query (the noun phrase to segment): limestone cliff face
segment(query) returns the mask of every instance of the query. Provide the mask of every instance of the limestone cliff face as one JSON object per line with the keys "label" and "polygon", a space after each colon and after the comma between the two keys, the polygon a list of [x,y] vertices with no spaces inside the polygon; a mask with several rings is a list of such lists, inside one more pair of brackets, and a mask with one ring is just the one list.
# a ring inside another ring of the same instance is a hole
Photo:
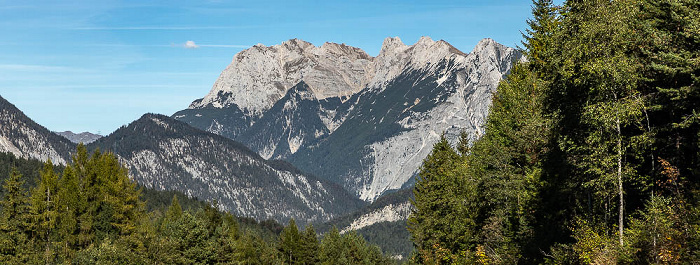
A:
{"label": "limestone cliff face", "polygon": [[319,47],[297,39],[269,47],[258,45],[234,55],[234,60],[223,72],[208,95],[192,103],[188,109],[176,113],[174,117],[197,127],[242,142],[265,158],[286,159],[301,169],[340,184],[363,200],[372,201],[385,192],[409,186],[422,161],[443,132],[453,141],[462,129],[475,137],[483,132],[483,126],[491,101],[491,96],[500,81],[522,56],[517,50],[501,45],[490,39],[484,39],[469,53],[462,52],[446,42],[423,37],[414,45],[406,45],[398,38],[386,38],[378,56],[372,57],[359,49],[340,44],[326,43]]}
{"label": "limestone cliff face", "polygon": [[235,55],[231,64],[223,71],[209,94],[202,99],[194,102],[190,105],[191,109],[203,108],[209,106],[217,108],[223,108],[234,104],[244,112],[258,116],[273,106],[275,102],[282,98],[290,88],[303,80],[312,90],[316,98],[321,99],[332,97],[348,97],[364,88],[366,68],[371,62],[372,58],[360,49],[340,44],[326,43],[319,47],[302,40],[292,39],[281,44],[268,47],[260,44],[254,46]]}

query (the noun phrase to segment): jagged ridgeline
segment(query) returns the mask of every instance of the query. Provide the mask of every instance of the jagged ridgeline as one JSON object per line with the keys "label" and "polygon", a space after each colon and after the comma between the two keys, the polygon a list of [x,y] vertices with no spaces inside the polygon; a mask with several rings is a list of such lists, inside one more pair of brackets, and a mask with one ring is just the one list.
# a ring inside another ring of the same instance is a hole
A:
{"label": "jagged ridgeline", "polygon": [[372,57],[360,49],[341,44],[326,43],[319,47],[307,42],[295,39],[273,46],[256,45],[235,55],[231,64],[224,70],[208,95],[193,102],[188,109],[175,113],[173,117],[194,126],[241,142],[265,158],[285,159],[304,171],[339,184],[363,200],[372,201],[387,192],[410,186],[419,166],[441,134],[446,131],[450,140],[455,140],[460,131],[464,130],[474,137],[481,133],[484,120],[487,114],[491,96],[499,82],[522,56],[517,50],[503,46],[490,39],[481,40],[470,54],[463,53],[446,42],[423,37],[414,45],[404,45],[399,38],[386,38],[378,56]]}

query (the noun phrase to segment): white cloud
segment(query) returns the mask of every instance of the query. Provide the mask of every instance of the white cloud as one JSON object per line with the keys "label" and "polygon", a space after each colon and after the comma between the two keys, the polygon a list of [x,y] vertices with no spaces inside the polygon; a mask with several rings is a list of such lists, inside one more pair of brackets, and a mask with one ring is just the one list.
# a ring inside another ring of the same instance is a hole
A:
{"label": "white cloud", "polygon": [[191,49],[195,49],[201,47],[194,42],[195,41],[188,40],[183,46],[184,48]]}
{"label": "white cloud", "polygon": [[171,44],[172,47],[179,47],[189,49],[195,49],[204,47],[215,48],[239,48],[243,49],[251,47],[251,45],[241,45],[219,44],[198,44],[193,41],[189,40],[182,44]]}

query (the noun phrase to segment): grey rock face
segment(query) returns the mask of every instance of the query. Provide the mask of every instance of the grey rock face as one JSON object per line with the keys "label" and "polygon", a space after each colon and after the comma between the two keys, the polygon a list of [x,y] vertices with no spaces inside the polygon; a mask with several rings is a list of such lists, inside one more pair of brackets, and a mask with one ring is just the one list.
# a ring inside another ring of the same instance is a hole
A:
{"label": "grey rock face", "polygon": [[[372,201],[383,193],[410,185],[422,161],[428,154],[443,132],[454,142],[462,129],[475,138],[481,134],[491,101],[491,96],[500,81],[522,56],[517,50],[503,46],[490,39],[484,39],[468,54],[460,51],[446,42],[423,37],[413,45],[404,45],[399,38],[386,38],[378,57],[370,57],[359,49],[337,44],[325,44],[320,47],[298,40],[293,40],[271,47],[257,46],[237,54],[206,97],[192,103],[189,109],[176,113],[174,117],[195,126],[242,142],[265,158],[286,159],[301,169],[340,184],[363,200]],[[294,90],[302,83],[306,89],[303,95]],[[238,117],[234,122],[220,117]]]}
{"label": "grey rock face", "polygon": [[76,145],[65,138],[53,133],[44,127],[34,122],[12,104],[0,96],[0,152],[7,152],[12,153],[16,156],[24,158],[32,158],[44,161],[50,159],[53,163],[64,164],[70,160],[70,155]]}
{"label": "grey rock face", "polygon": [[305,175],[289,164],[279,161],[267,161],[244,146],[221,136],[199,130],[179,121],[162,115],[146,114],[138,120],[89,145],[90,149],[110,150],[116,154],[129,170],[131,177],[142,185],[159,190],[178,190],[190,196],[209,201],[217,201],[221,209],[240,216],[250,217],[260,220],[274,219],[284,223],[291,217],[302,223],[324,221],[357,208],[363,204],[336,184]]}

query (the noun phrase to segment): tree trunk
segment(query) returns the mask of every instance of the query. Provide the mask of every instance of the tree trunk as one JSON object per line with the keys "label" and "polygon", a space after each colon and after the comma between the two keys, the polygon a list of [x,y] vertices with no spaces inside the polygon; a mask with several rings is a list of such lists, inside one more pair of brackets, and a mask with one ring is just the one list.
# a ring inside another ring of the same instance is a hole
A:
{"label": "tree trunk", "polygon": [[621,246],[625,245],[624,244],[623,234],[624,232],[624,202],[623,191],[622,168],[622,145],[620,119],[618,114],[616,120],[617,132],[618,136],[617,143],[618,154],[617,161],[618,166],[617,171],[618,182],[619,204],[619,215],[618,219],[619,223],[619,241]]}

